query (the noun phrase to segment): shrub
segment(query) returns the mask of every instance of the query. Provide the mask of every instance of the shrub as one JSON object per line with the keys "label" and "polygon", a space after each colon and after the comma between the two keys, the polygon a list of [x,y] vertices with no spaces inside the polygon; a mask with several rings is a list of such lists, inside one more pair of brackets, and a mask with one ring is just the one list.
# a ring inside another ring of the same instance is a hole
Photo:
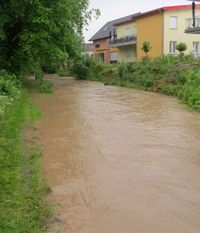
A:
{"label": "shrub", "polygon": [[40,83],[39,88],[42,93],[52,93],[52,84],[50,82],[42,80]]}
{"label": "shrub", "polygon": [[187,50],[187,45],[184,43],[181,42],[176,45],[176,50],[180,51],[178,52],[181,53]]}
{"label": "shrub", "polygon": [[84,80],[87,78],[88,78],[90,70],[88,69],[90,69],[89,66],[87,66],[84,60],[85,59],[78,59],[75,63],[73,67],[73,72],[75,75],[77,79]]}
{"label": "shrub", "polygon": [[118,68],[118,75],[120,83],[120,87],[121,86],[123,85],[123,81],[125,74],[127,70],[127,68],[124,63],[120,63],[117,68]]}
{"label": "shrub", "polygon": [[0,119],[4,116],[6,108],[10,103],[11,105],[11,99],[10,101],[9,97],[5,96],[1,96],[0,94]]}
{"label": "shrub", "polygon": [[57,74],[62,77],[67,77],[71,76],[71,70],[66,68],[60,68],[59,70],[58,68]]}
{"label": "shrub", "polygon": [[168,56],[164,56],[152,59],[145,59],[145,61],[140,61],[129,63],[123,63],[111,65],[106,65],[96,62],[92,59],[82,58],[77,61],[74,66],[74,71],[77,78],[82,79],[96,80],[99,81],[104,82],[105,85],[113,85],[130,87],[137,88],[149,91],[164,93],[170,95],[178,96],[181,101],[186,104],[192,108],[200,110],[200,68],[194,68],[191,66],[187,66],[187,64],[199,64],[200,61],[194,59],[192,55],[185,56],[183,61],[180,57],[176,57],[171,55],[166,55]]}
{"label": "shrub", "polygon": [[11,75],[4,70],[0,70],[0,118],[2,118],[3,117],[7,106],[13,103],[14,100],[19,97],[20,93],[19,88],[20,84],[15,75]]}
{"label": "shrub", "polygon": [[181,61],[185,60],[184,59],[184,51],[188,50],[187,49],[187,45],[184,43],[181,42],[176,45],[176,50],[180,51],[179,52],[179,56]]}
{"label": "shrub", "polygon": [[146,57],[147,59],[148,54],[152,48],[149,41],[144,41],[143,44],[142,48],[140,49],[144,51]]}
{"label": "shrub", "polygon": [[184,84],[178,93],[178,97],[180,98],[182,102],[195,109],[200,110],[200,70],[199,69],[195,69],[185,72],[186,80]]}

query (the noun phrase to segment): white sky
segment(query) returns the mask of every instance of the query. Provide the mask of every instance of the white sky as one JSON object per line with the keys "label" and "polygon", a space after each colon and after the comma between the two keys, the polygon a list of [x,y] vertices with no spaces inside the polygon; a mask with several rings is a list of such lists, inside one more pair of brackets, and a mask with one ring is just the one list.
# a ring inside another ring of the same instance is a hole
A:
{"label": "white sky", "polygon": [[143,12],[161,7],[166,6],[179,5],[192,4],[186,0],[133,0],[90,0],[90,8],[96,8],[100,9],[101,13],[101,15],[98,20],[93,19],[92,21],[87,28],[87,30],[85,29],[83,33],[85,37],[85,41],[89,40],[105,23],[111,20],[112,20],[138,12]]}

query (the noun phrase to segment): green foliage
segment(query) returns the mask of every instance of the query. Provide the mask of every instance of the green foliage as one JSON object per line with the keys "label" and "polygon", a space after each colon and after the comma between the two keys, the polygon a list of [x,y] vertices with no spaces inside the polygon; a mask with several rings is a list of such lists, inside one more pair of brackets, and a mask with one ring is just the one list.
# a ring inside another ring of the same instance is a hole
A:
{"label": "green foliage", "polygon": [[44,198],[48,190],[46,183],[42,179],[41,170],[39,164],[40,153],[36,150],[31,148],[24,155],[24,145],[22,133],[22,128],[26,120],[34,120],[37,115],[38,117],[38,110],[35,108],[29,107],[30,103],[28,103],[26,93],[22,93],[16,103],[8,108],[5,116],[0,125],[0,188],[0,208],[1,212],[0,217],[0,232],[4,233],[9,232],[17,233],[24,232],[46,232],[47,222],[50,217],[50,213]]}
{"label": "green foliage", "polygon": [[123,79],[125,75],[126,69],[126,65],[124,63],[120,63],[117,68],[118,68],[118,75],[120,80],[120,84],[122,87],[123,83]]}
{"label": "green foliage", "polygon": [[178,52],[181,53],[187,50],[187,45],[184,43],[181,42],[176,45],[176,50],[180,51]]}
{"label": "green foliage", "polygon": [[72,69],[74,74],[75,74],[77,79],[83,80],[88,79],[86,78],[92,79],[92,76],[95,75],[95,69],[96,65],[94,59],[87,56],[83,56],[76,60],[74,64]]}
{"label": "green foliage", "polygon": [[15,100],[19,97],[20,93],[19,88],[19,83],[15,75],[11,75],[9,74],[4,70],[0,70],[0,119],[4,116],[5,112],[7,106],[13,104],[14,100]]}
{"label": "green foliage", "polygon": [[200,110],[200,69],[194,69],[186,72],[185,77],[186,75],[186,80],[184,80],[184,84],[180,90],[179,89],[178,95],[182,102],[186,104],[190,107],[195,109]]}
{"label": "green foliage", "polygon": [[48,94],[52,93],[52,84],[50,82],[42,80],[39,85],[39,88],[42,93],[48,93],[46,94],[50,93]]}
{"label": "green foliage", "polygon": [[60,68],[57,72],[58,75],[62,77],[70,77],[71,75],[71,70],[68,68]]}
{"label": "green foliage", "polygon": [[[80,66],[77,66],[74,72],[78,72],[79,77],[86,79],[99,81],[104,82],[105,85],[114,85],[142,89],[148,91],[158,92],[170,95],[178,96],[181,101],[186,104],[190,107],[194,109],[200,110],[200,68],[193,68],[192,65],[200,65],[199,61],[194,59],[192,55],[185,56],[183,61],[180,57],[169,55],[153,59],[146,59],[145,62],[141,61],[130,63],[122,63],[114,65],[104,65],[97,62],[91,61],[91,62],[83,60],[79,61]],[[183,64],[187,64],[187,68],[182,68]]]}
{"label": "green foliage", "polygon": [[180,51],[179,52],[179,56],[181,61],[185,60],[184,59],[184,51],[188,50],[187,49],[187,45],[184,43],[181,42],[176,45],[176,50]]}
{"label": "green foliage", "polygon": [[144,40],[143,45],[141,49],[142,50],[144,51],[146,58],[148,55],[148,54],[152,48],[149,41],[145,41]]}
{"label": "green foliage", "polygon": [[67,62],[68,58],[76,58],[80,52],[80,46],[82,39],[82,28],[91,18],[93,12],[98,14],[100,12],[94,10],[92,11],[88,10],[89,0],[53,0],[49,1],[37,0],[32,1],[22,0],[12,0],[8,1],[0,1],[0,69],[5,69],[15,74],[24,76],[31,73],[35,73],[35,70],[40,69],[47,64],[51,67],[53,65],[59,66]]}

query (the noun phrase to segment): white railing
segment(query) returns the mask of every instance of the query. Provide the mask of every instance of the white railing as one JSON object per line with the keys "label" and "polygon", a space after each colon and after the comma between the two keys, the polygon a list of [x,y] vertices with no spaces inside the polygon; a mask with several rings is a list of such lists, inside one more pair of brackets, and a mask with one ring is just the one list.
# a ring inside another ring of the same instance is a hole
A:
{"label": "white railing", "polygon": [[131,36],[127,36],[122,38],[111,39],[109,42],[110,47],[115,47],[124,45],[135,44],[137,41],[137,36],[135,35],[129,35]]}
{"label": "white railing", "polygon": [[200,28],[200,16],[199,16],[195,18],[195,22],[194,23],[192,18],[190,18],[186,19],[186,29],[199,28]]}

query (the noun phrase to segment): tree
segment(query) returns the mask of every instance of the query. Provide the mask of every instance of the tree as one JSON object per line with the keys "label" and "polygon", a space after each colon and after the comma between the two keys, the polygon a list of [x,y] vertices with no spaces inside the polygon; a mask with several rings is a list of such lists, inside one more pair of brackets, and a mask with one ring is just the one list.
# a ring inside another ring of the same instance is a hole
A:
{"label": "tree", "polygon": [[180,51],[179,52],[179,56],[182,61],[184,57],[184,51],[188,50],[187,49],[187,45],[184,43],[181,42],[176,45],[176,50]]}
{"label": "tree", "polygon": [[46,63],[55,63],[58,65],[67,61],[68,57],[75,56],[78,54],[82,38],[82,30],[84,25],[86,25],[91,17],[93,11],[88,11],[89,0],[7,0],[0,0],[0,69],[5,69],[18,75],[26,75],[39,69]]}
{"label": "tree", "polygon": [[145,52],[145,56],[147,59],[148,55],[148,54],[152,48],[149,41],[145,41],[144,40],[143,45],[141,49],[142,50]]}

